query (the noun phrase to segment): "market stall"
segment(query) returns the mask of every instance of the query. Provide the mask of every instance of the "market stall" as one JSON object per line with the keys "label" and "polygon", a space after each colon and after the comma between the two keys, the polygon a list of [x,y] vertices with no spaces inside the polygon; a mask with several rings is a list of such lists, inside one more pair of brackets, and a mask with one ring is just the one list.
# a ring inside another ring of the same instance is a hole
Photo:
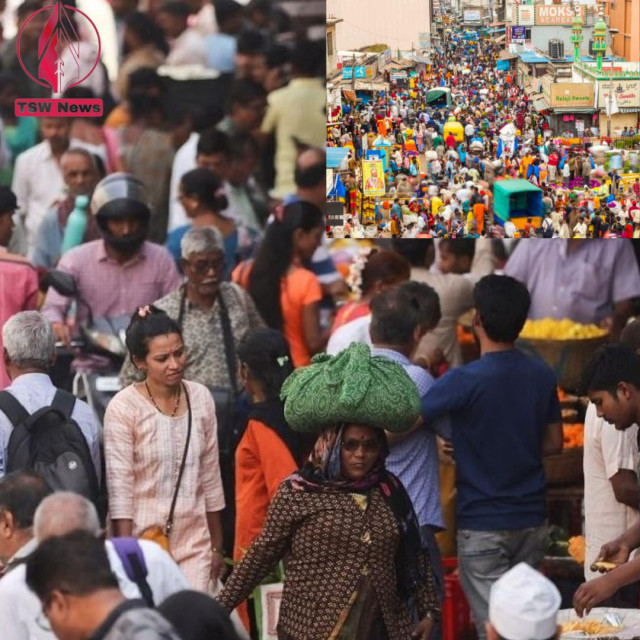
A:
{"label": "market stall", "polygon": [[538,228],[541,224],[541,219],[543,207],[542,202],[542,190],[524,179],[515,179],[511,180],[502,180],[494,182],[494,214],[499,224],[503,225],[507,220],[511,220],[518,229],[523,229],[528,217],[532,217],[532,224]]}

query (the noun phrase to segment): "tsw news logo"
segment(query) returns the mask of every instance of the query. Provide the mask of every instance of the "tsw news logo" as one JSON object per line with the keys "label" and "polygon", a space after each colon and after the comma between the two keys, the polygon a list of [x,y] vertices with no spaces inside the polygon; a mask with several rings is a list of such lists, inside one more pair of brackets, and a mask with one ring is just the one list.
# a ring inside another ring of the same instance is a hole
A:
{"label": "tsw news logo", "polygon": [[[18,59],[25,73],[36,83],[52,90],[52,99],[16,99],[15,104],[15,116],[88,117],[100,117],[103,113],[103,101],[99,99],[65,99],[61,97],[65,90],[80,84],[90,76],[99,64],[101,45],[99,33],[93,21],[84,13],[73,6],[65,5],[62,0],[53,3],[31,14],[20,29],[16,44]],[[22,39],[26,29],[40,22],[46,20],[37,41],[37,56],[33,56],[32,47],[26,46],[24,52],[21,46],[25,44]],[[87,33],[95,34],[97,47],[82,41],[77,29],[82,23]]]}

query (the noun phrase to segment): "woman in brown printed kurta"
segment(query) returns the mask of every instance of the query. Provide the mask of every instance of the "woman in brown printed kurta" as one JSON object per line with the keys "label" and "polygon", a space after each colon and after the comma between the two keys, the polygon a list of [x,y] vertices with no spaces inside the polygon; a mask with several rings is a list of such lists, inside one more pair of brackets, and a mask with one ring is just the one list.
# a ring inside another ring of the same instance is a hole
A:
{"label": "woman in brown printed kurta", "polygon": [[[232,574],[218,599],[229,611],[242,602],[275,564],[287,554],[286,574],[277,635],[282,640],[352,640],[357,637],[372,640],[406,640],[411,637],[427,640],[439,611],[428,554],[420,549],[418,531],[410,501],[400,482],[383,468],[387,449],[384,431],[359,424],[326,429],[319,439],[309,462],[301,471],[282,483],[270,507],[263,530]],[[411,611],[407,601],[414,598],[416,611]]]}

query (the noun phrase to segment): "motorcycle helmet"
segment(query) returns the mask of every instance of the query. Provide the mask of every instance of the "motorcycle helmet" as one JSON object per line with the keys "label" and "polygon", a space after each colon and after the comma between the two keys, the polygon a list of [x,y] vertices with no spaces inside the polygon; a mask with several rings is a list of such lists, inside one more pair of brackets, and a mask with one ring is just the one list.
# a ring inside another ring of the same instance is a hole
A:
{"label": "motorcycle helmet", "polygon": [[[116,173],[108,176],[98,183],[95,189],[91,200],[90,209],[106,242],[115,249],[124,253],[135,253],[145,241],[151,213],[149,202],[144,184],[131,174],[123,173]],[[135,235],[127,236],[117,236],[109,231],[107,220],[130,218],[138,220],[142,223],[141,228]]]}

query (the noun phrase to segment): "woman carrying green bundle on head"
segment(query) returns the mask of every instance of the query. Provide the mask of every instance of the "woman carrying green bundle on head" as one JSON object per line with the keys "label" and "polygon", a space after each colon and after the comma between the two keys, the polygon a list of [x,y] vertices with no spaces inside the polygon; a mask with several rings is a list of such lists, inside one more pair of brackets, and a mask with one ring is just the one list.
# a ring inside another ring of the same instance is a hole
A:
{"label": "woman carrying green bundle on head", "polygon": [[245,600],[270,570],[286,555],[286,573],[278,626],[279,640],[350,640],[361,637],[370,640],[405,640],[409,637],[428,640],[439,611],[428,554],[421,547],[418,527],[412,504],[401,482],[384,468],[388,449],[384,430],[401,433],[412,428],[421,413],[417,388],[399,364],[381,356],[372,356],[367,345],[354,344],[336,356],[317,355],[310,366],[295,371],[283,384],[284,414],[289,426],[297,432],[319,434],[307,464],[281,483],[270,506],[262,532],[252,543],[243,560],[234,570],[218,599],[229,611]]}

